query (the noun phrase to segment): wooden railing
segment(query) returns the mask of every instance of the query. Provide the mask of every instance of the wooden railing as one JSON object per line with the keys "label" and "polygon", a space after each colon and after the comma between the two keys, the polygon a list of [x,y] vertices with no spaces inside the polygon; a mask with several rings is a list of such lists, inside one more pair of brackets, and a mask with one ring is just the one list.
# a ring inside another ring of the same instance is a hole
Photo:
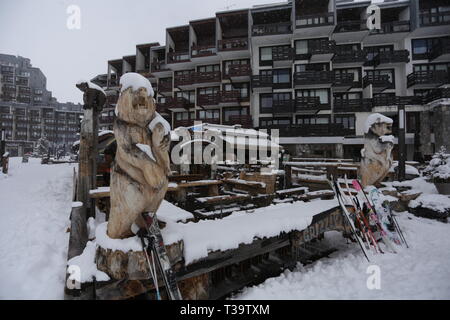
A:
{"label": "wooden railing", "polygon": [[192,46],[191,50],[191,54],[193,58],[196,57],[204,57],[214,55],[216,55],[217,51],[217,49],[215,45],[213,44],[214,45],[210,45],[200,46],[198,45]]}
{"label": "wooden railing", "polygon": [[190,61],[190,59],[189,52],[169,52],[167,55],[167,59],[168,63],[177,63]]}
{"label": "wooden railing", "polygon": [[218,43],[218,50],[221,51],[233,51],[244,50],[248,50],[249,46],[248,45],[248,38],[236,38],[238,39],[233,39],[219,40]]}
{"label": "wooden railing", "polygon": [[252,35],[255,36],[278,35],[276,34],[287,34],[292,33],[292,26],[291,22],[285,22],[285,23],[263,24],[257,25],[253,25],[252,28]]}
{"label": "wooden railing", "polygon": [[409,87],[420,84],[435,85],[441,85],[449,82],[449,72],[442,70],[438,70],[436,71],[420,71],[414,72],[408,75],[407,80],[407,86]]}
{"label": "wooden railing", "polygon": [[320,84],[326,84],[333,83],[334,76],[334,72],[332,71],[306,71],[302,72],[295,72],[294,77],[294,81],[295,85],[299,85]]}
{"label": "wooden railing", "polygon": [[419,19],[420,21],[420,25],[423,26],[430,26],[443,25],[450,24],[450,11],[446,11],[448,12],[444,12],[432,13],[426,12],[420,13]]}
{"label": "wooden railing", "polygon": [[296,17],[296,28],[303,28],[316,27],[329,25],[333,25],[334,23],[334,15],[333,11],[328,13],[324,13],[305,15],[300,15]]}

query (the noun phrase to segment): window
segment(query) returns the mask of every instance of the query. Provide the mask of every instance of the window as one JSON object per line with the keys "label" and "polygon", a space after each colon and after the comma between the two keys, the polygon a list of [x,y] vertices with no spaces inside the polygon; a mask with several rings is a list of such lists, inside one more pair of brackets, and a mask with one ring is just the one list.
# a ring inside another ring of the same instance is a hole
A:
{"label": "window", "polygon": [[353,80],[355,82],[360,82],[361,80],[361,73],[362,73],[360,68],[350,68],[346,69],[334,69],[337,80],[342,75],[348,74],[352,74],[354,75]]}
{"label": "window", "polygon": [[295,71],[298,72],[317,71],[317,72],[324,71],[329,71],[330,67],[329,64],[325,63],[318,63],[314,64],[299,64],[295,66]]}
{"label": "window", "polygon": [[197,69],[197,71],[202,73],[207,72],[216,72],[220,71],[220,65],[208,65],[206,66],[199,66]]}
{"label": "window", "polygon": [[406,125],[407,133],[419,133],[420,131],[420,113],[416,112],[407,112],[406,115]]}
{"label": "window", "polygon": [[390,52],[394,51],[394,47],[393,45],[389,45],[387,46],[381,46],[365,47],[364,50],[366,51],[367,55],[366,57],[368,61],[372,61],[379,53],[384,52]]}
{"label": "window", "polygon": [[261,94],[260,97],[260,113],[271,113],[273,110],[273,99],[272,94]]}
{"label": "window", "polygon": [[224,70],[224,74],[227,75],[228,75],[230,66],[233,65],[249,65],[250,63],[249,59],[242,59],[240,60],[235,60],[225,61],[223,66]]}
{"label": "window", "polygon": [[297,90],[296,92],[296,96],[299,97],[319,97],[321,105],[322,104],[328,104],[330,103],[329,99],[329,95],[330,95],[329,89],[308,89],[304,90]]}
{"label": "window", "polygon": [[431,51],[434,45],[435,45],[440,42],[440,38],[429,38],[425,39],[413,39],[412,42],[412,55],[414,60],[428,59],[429,54]]}
{"label": "window", "polygon": [[234,84],[225,84],[224,87],[224,91],[239,91],[240,93],[240,97],[243,98],[248,98],[249,96],[249,83],[236,83]]}
{"label": "window", "polygon": [[330,121],[329,117],[325,117],[307,116],[298,116],[297,119],[297,124],[304,125],[312,125],[325,124],[329,124]]}
{"label": "window", "polygon": [[414,65],[413,67],[413,71],[415,72],[419,72],[424,71],[422,72],[431,71],[445,71],[449,72],[450,70],[450,63],[444,63],[440,64],[428,64]]}
{"label": "window", "polygon": [[300,40],[295,42],[296,55],[305,55],[309,53],[309,51],[308,40]]}
{"label": "window", "polygon": [[336,115],[335,118],[335,123],[338,124],[342,124],[345,129],[349,129],[354,130],[355,128],[355,116],[353,115]]}
{"label": "window", "polygon": [[178,98],[183,98],[190,102],[188,103],[195,104],[195,92],[194,90],[192,91],[179,91],[175,93],[177,99]]}
{"label": "window", "polygon": [[198,119],[201,120],[212,119],[216,120],[220,120],[220,110],[200,110],[202,111],[198,111]]}
{"label": "window", "polygon": [[260,48],[260,64],[266,62],[271,62],[272,60],[272,47],[263,47],[265,48]]}
{"label": "window", "polygon": [[283,84],[290,83],[291,81],[290,70],[288,69],[274,69],[276,70],[272,70],[273,78],[273,83],[276,84]]}
{"label": "window", "polygon": [[220,90],[219,87],[209,87],[207,88],[202,88],[198,89],[198,94],[201,95],[216,95],[218,94]]}
{"label": "window", "polygon": [[179,113],[175,113],[175,120],[181,121],[179,120],[185,120],[194,119],[195,115],[195,113],[193,112],[177,112]]}
{"label": "window", "polygon": [[224,108],[223,111],[223,116],[224,122],[228,122],[230,121],[230,117],[237,117],[244,116],[248,115],[248,109],[246,108],[234,107],[232,108]]}
{"label": "window", "polygon": [[291,124],[291,119],[289,118],[280,118],[276,119],[272,118],[260,118],[260,127],[264,127],[281,126],[290,126]]}

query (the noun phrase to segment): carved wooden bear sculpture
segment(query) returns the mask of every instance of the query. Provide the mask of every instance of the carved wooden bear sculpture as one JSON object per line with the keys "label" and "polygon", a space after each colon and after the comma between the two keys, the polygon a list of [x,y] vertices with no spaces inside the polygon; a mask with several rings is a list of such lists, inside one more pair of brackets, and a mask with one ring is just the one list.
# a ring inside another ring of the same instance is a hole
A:
{"label": "carved wooden bear sculpture", "polygon": [[392,151],[394,145],[392,136],[388,136],[392,131],[393,120],[380,114],[371,114],[367,120],[366,124],[364,149],[361,150],[362,157],[360,169],[361,182],[364,187],[370,185],[378,185],[388,174],[393,162]]}
{"label": "carved wooden bear sculpture", "polygon": [[[137,74],[126,75],[133,80],[130,84],[121,80],[122,90],[117,105],[116,113],[117,118],[114,124],[114,132],[117,143],[117,153],[111,177],[111,209],[107,232],[110,238],[118,239],[132,236],[131,226],[134,222],[140,227],[144,227],[141,216],[141,212],[156,212],[164,198],[168,185],[168,176],[170,172],[170,160],[168,152],[170,141],[170,126],[155,110],[155,104],[151,87],[148,80]],[[143,83],[146,85],[135,85]]]}

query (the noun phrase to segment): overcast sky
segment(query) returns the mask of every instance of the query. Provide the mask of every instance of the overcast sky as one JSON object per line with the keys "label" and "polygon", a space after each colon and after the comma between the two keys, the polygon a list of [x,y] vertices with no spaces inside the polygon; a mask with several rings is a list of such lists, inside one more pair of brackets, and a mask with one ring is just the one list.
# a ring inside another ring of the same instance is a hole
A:
{"label": "overcast sky", "polygon": [[[30,58],[33,66],[41,68],[47,78],[47,87],[60,102],[81,102],[82,96],[74,84],[81,79],[90,79],[98,74],[107,72],[107,61],[127,55],[135,54],[135,45],[157,41],[165,45],[165,28],[186,24],[191,20],[213,17],[217,11],[231,9],[248,8],[254,5],[277,2],[273,0],[117,0],[0,0],[0,53],[19,55]],[[71,5],[77,5],[81,11],[81,28],[72,30],[67,28],[68,13],[67,8]]]}

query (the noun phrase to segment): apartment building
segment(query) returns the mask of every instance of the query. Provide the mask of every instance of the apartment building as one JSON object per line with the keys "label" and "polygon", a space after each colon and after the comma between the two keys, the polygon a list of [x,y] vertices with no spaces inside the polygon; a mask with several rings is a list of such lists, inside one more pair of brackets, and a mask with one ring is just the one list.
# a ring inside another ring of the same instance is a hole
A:
{"label": "apartment building", "polygon": [[[119,77],[126,72],[137,72],[147,77],[156,89],[159,112],[172,123],[173,127],[192,125],[195,120],[216,124],[238,125],[262,129],[279,129],[281,144],[294,155],[359,158],[363,143],[364,123],[370,113],[379,112],[394,119],[394,134],[398,129],[398,105],[406,106],[407,154],[410,160],[429,156],[442,145],[450,147],[450,81],[450,3],[445,0],[386,0],[382,1],[346,0],[298,0],[253,7],[249,9],[220,12],[213,18],[192,21],[186,25],[166,29],[166,44],[153,43],[136,45],[136,54],[109,61],[107,73],[92,80],[108,90],[108,105],[100,119],[100,128],[112,129]],[[372,2],[380,8],[377,29],[369,28],[367,20]]]}
{"label": "apartment building", "polygon": [[45,135],[54,148],[66,146],[68,151],[73,142],[77,140],[77,135],[82,107],[80,104],[58,102],[46,88],[46,77],[40,69],[32,66],[30,59],[19,56],[0,54],[0,130],[5,130],[7,143],[6,148],[12,156],[21,155],[32,151],[37,140]]}

